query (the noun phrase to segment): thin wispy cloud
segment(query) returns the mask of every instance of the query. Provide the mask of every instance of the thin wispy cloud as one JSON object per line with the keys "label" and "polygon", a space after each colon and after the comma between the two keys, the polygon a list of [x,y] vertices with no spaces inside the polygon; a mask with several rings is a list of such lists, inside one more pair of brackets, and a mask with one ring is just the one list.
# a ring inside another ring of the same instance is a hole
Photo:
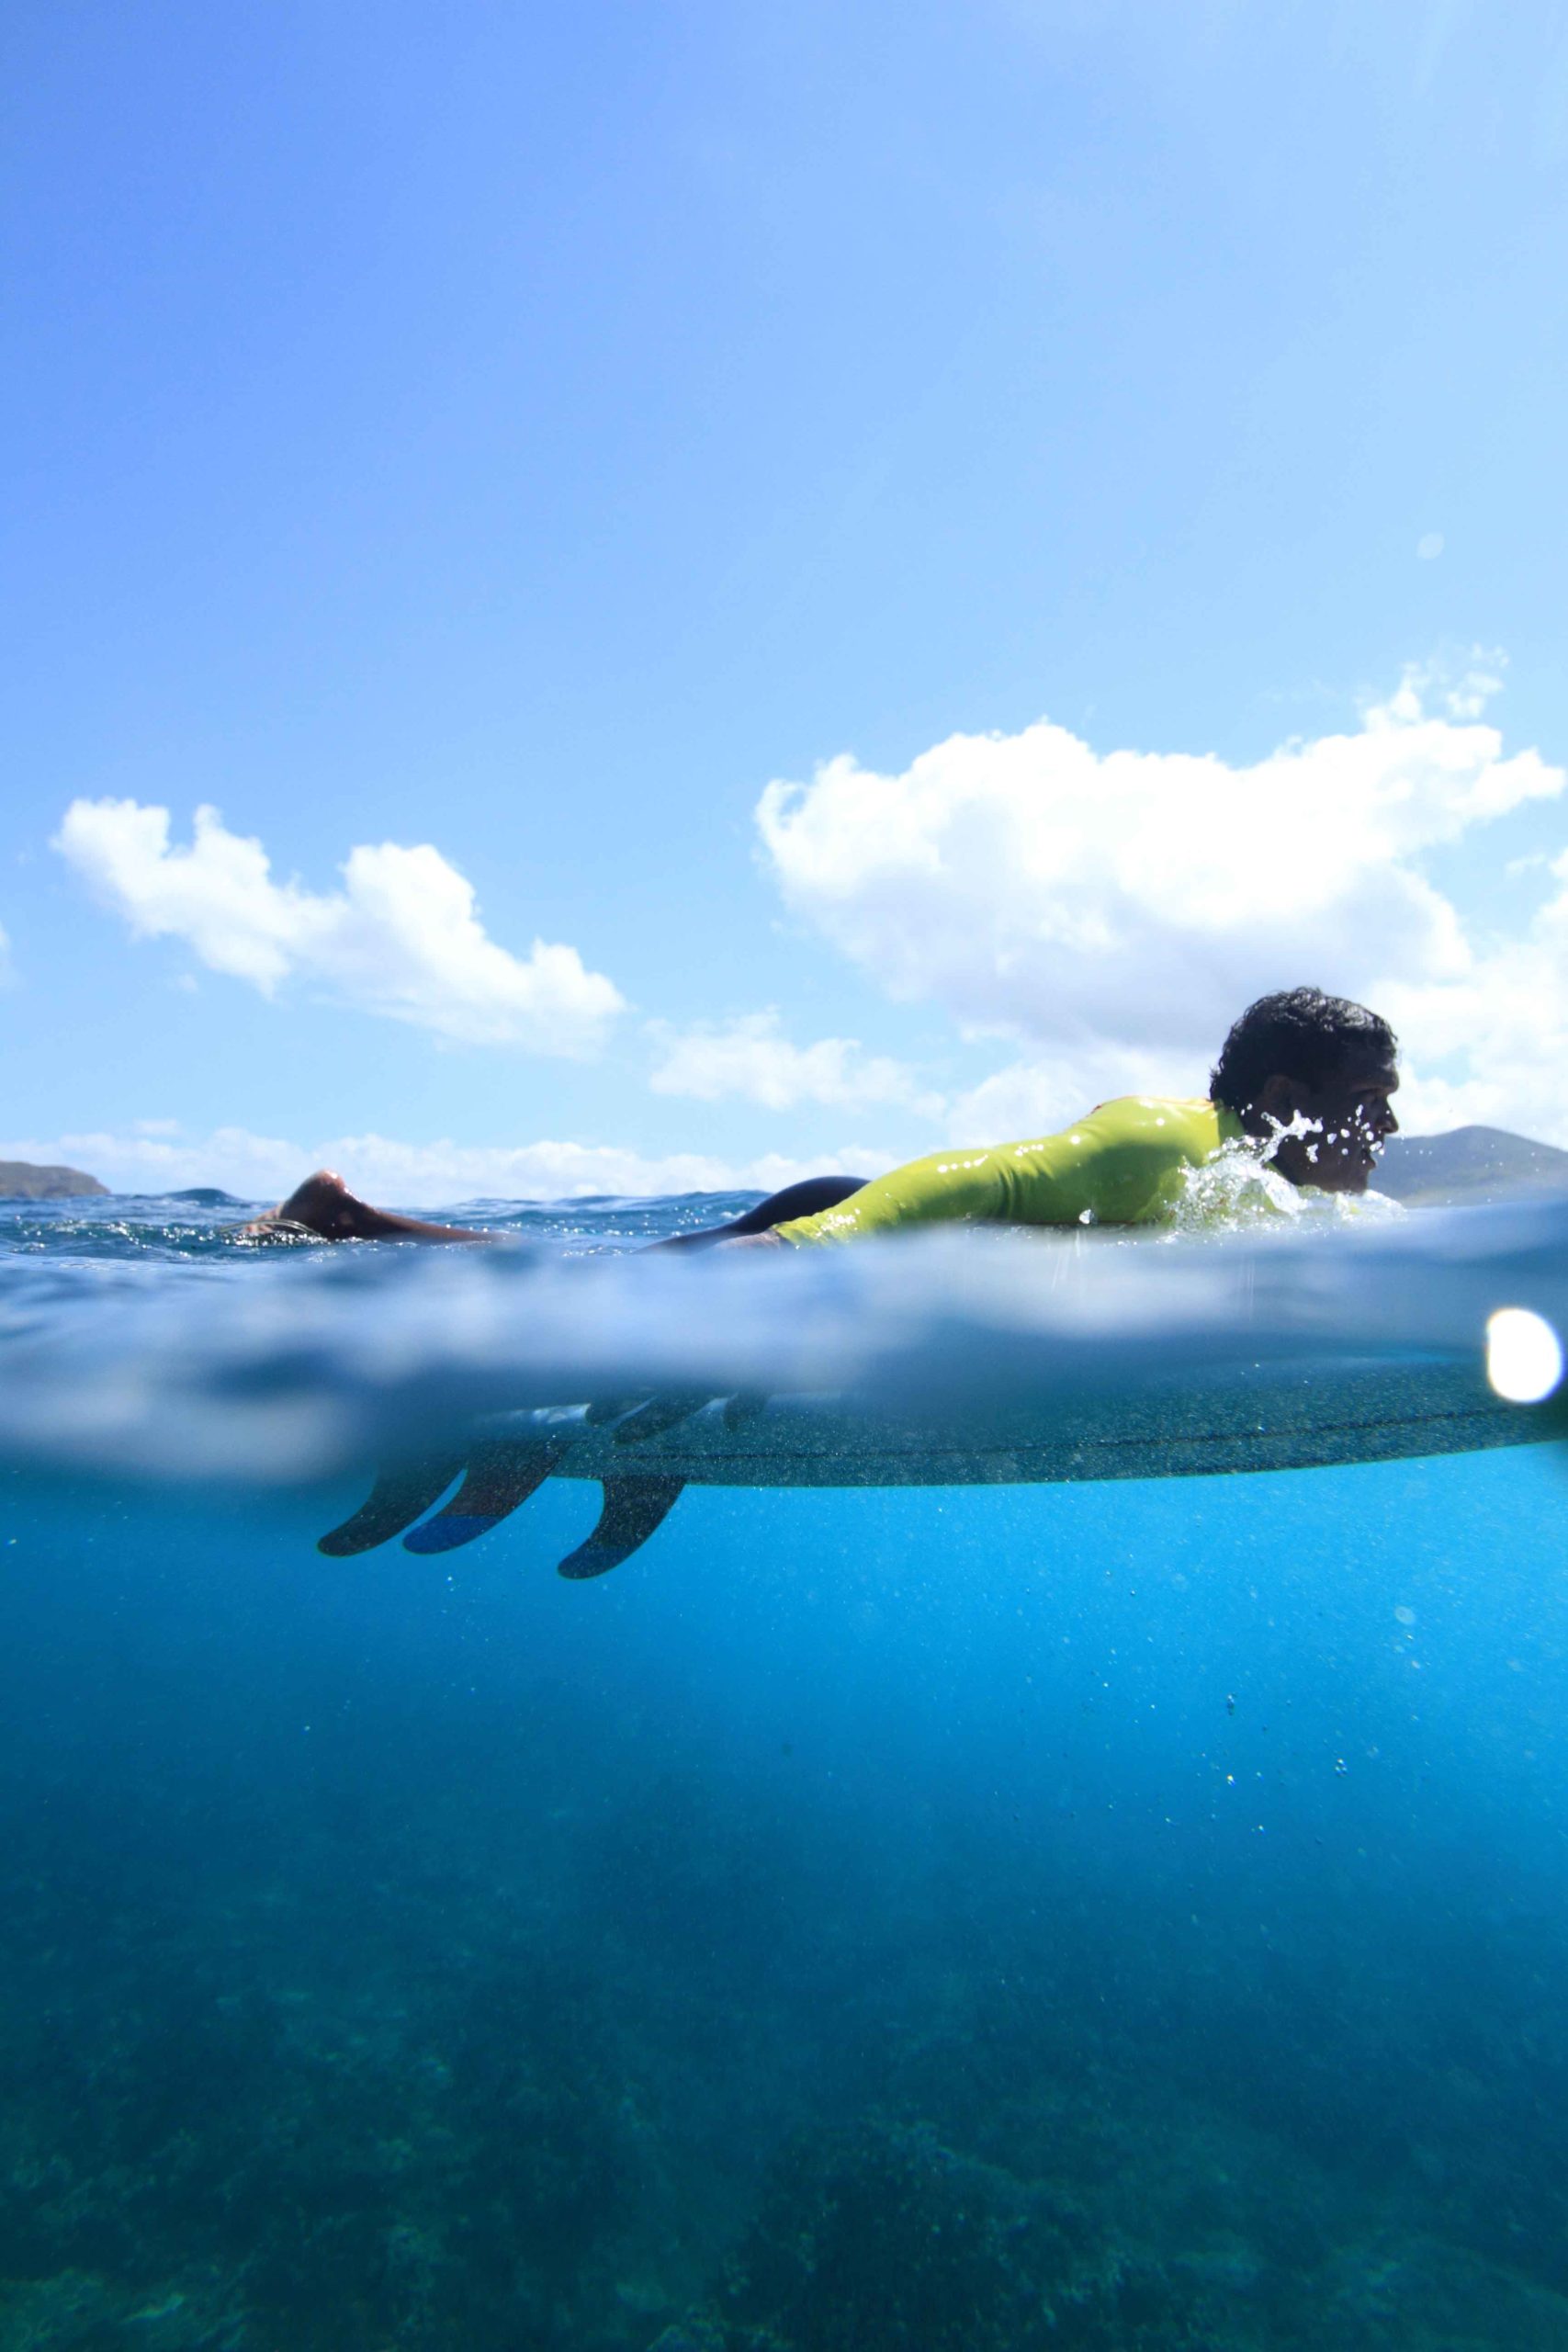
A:
{"label": "thin wispy cloud", "polygon": [[295,879],[279,882],[261,841],[229,831],[215,808],[198,808],[189,845],[173,843],[169,809],[128,799],[83,799],[72,802],[53,843],[102,902],[124,917],[135,937],[179,939],[206,967],[248,983],[270,997],[294,983],[316,989],[339,1002],[464,1043],[519,1046],[542,1054],[579,1057],[596,1051],[626,1001],[610,978],[587,968],[575,947],[535,939],[526,956],[513,953],[488,935],[468,878],[431,844],[355,846],[343,864],[340,889],[315,893]]}

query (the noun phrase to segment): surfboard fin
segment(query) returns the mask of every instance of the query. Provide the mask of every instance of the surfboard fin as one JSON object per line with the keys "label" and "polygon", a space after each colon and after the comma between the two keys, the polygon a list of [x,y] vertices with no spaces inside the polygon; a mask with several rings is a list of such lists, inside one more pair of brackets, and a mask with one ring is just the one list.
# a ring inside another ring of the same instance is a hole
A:
{"label": "surfboard fin", "polygon": [[489,1532],[520,1506],[548,1477],[575,1438],[575,1431],[553,1437],[498,1437],[480,1442],[471,1453],[463,1485],[446,1506],[431,1520],[404,1535],[404,1549],[421,1555],[435,1555],[460,1547]]}
{"label": "surfboard fin", "polygon": [[463,1455],[432,1455],[378,1474],[367,1499],[347,1520],[318,1540],[318,1551],[330,1557],[349,1557],[374,1548],[412,1525],[441,1496],[464,1469]]}
{"label": "surfboard fin", "polygon": [[586,1541],[559,1563],[558,1574],[570,1579],[595,1577],[622,1564],[653,1534],[671,1510],[686,1482],[677,1477],[629,1475],[603,1480],[604,1501],[599,1521]]}

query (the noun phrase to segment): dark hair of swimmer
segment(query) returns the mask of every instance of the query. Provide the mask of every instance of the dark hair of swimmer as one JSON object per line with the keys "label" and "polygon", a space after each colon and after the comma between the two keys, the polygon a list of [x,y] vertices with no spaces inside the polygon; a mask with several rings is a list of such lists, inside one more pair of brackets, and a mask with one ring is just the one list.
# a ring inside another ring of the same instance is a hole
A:
{"label": "dark hair of swimmer", "polygon": [[1351,1001],[1306,987],[1268,994],[1248,1006],[1231,1027],[1210,1079],[1210,1097],[1241,1115],[1248,1110],[1269,1078],[1281,1076],[1316,1089],[1350,1060],[1390,1066],[1397,1061],[1397,1041],[1390,1024],[1380,1015]]}

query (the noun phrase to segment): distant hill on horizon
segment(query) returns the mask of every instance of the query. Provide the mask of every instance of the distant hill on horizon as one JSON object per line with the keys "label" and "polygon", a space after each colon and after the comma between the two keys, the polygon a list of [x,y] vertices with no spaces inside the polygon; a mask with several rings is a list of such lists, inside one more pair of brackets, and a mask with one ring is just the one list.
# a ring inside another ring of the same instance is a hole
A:
{"label": "distant hill on horizon", "polygon": [[1568,1191],[1568,1151],[1488,1125],[1472,1125],[1435,1136],[1395,1136],[1387,1144],[1374,1182],[1378,1190],[1409,1206],[1483,1204],[1530,1193]]}
{"label": "distant hill on horizon", "polygon": [[107,1195],[110,1189],[95,1177],[67,1166],[34,1164],[23,1161],[0,1160],[0,1198],[39,1200]]}

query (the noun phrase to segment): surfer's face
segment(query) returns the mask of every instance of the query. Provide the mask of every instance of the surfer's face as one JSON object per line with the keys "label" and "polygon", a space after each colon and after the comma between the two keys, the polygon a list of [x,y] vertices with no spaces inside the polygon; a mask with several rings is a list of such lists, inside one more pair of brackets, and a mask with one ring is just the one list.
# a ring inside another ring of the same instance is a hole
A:
{"label": "surfer's face", "polygon": [[1266,1134],[1287,1128],[1272,1156],[1275,1167],[1292,1182],[1336,1193],[1359,1193],[1368,1188],[1384,1141],[1399,1128],[1391,1099],[1400,1081],[1393,1063],[1359,1057],[1343,1065],[1316,1089],[1280,1076],[1269,1080],[1258,1098]]}

